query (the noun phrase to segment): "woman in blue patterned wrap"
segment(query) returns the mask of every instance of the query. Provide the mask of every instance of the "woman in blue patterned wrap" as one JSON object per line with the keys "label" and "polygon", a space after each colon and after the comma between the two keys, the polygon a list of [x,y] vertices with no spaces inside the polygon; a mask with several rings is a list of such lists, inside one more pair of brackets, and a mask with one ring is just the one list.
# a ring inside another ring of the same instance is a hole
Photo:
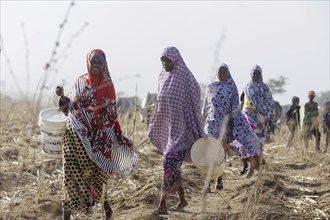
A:
{"label": "woman in blue patterned wrap", "polygon": [[[254,168],[258,168],[258,160],[261,153],[262,143],[255,133],[249,125],[244,116],[240,111],[239,98],[237,87],[230,73],[228,66],[225,64],[221,64],[216,77],[206,88],[205,98],[203,106],[203,121],[205,122],[204,131],[207,135],[220,140],[225,150],[232,148],[242,160],[249,160],[251,163],[251,168],[248,177],[253,176]],[[219,177],[216,182],[216,189],[223,189],[222,181],[222,177]],[[203,192],[210,192],[210,187],[206,185],[203,190]]]}
{"label": "woman in blue patterned wrap", "polygon": [[250,125],[255,131],[259,137],[265,137],[265,140],[268,144],[271,140],[270,138],[271,134],[270,125],[274,122],[275,113],[274,102],[271,91],[268,85],[263,82],[262,68],[258,65],[256,65],[250,70],[251,79],[245,87],[242,95],[243,103],[242,111]]}

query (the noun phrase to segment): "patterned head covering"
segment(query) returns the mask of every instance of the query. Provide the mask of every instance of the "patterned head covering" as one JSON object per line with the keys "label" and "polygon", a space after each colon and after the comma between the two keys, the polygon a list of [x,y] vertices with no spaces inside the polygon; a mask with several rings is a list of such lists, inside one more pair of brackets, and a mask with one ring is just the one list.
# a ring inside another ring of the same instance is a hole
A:
{"label": "patterned head covering", "polygon": [[228,71],[229,72],[230,72],[229,69],[228,65],[225,63],[221,63],[219,68],[218,69],[222,68],[220,67],[225,67]]}
{"label": "patterned head covering", "polygon": [[148,135],[150,142],[162,152],[166,153],[172,150],[177,151],[185,150],[191,148],[193,143],[203,135],[200,122],[201,118],[200,111],[200,88],[198,83],[193,75],[186,65],[177,48],[173,47],[166,47],[161,55],[170,59],[174,63],[174,67],[171,72],[166,72],[164,68],[162,68],[159,78],[158,85],[158,96],[154,114],[149,127]]}
{"label": "patterned head covering", "polygon": [[[134,144],[128,139],[122,135],[120,126],[117,120],[116,101],[116,97],[114,87],[108,69],[105,55],[102,50],[97,49],[87,53],[87,73],[77,78],[72,90],[70,98],[69,117],[70,122],[83,144],[91,160],[95,162],[100,168],[109,173],[117,173],[122,175],[126,175],[131,173],[137,161],[137,156]],[[101,74],[93,75],[90,68],[90,62],[94,56],[103,56],[105,63]]]}
{"label": "patterned head covering", "polygon": [[[269,118],[267,119],[271,119],[275,116],[275,112],[274,103],[270,89],[267,84],[265,84],[262,80],[257,82],[252,80],[250,80],[244,90],[245,95],[249,98],[253,106],[255,106],[258,112],[263,116]],[[260,66],[256,65],[251,69],[251,76],[255,70],[259,70],[261,73],[261,78],[262,76],[262,70]]]}
{"label": "patterned head covering", "polygon": [[253,75],[253,73],[257,70],[260,72],[261,76],[261,81],[263,81],[262,72],[262,68],[258,65],[257,65],[253,66],[253,67],[250,71],[250,75],[252,79]]}

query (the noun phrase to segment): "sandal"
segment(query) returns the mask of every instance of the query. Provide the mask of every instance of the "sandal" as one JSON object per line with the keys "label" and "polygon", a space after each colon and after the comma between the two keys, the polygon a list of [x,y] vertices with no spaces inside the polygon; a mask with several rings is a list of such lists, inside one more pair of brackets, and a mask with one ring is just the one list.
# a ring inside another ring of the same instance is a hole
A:
{"label": "sandal", "polygon": [[163,215],[164,215],[168,214],[167,210],[159,207],[158,207],[152,211],[153,213],[154,214],[158,216]]}

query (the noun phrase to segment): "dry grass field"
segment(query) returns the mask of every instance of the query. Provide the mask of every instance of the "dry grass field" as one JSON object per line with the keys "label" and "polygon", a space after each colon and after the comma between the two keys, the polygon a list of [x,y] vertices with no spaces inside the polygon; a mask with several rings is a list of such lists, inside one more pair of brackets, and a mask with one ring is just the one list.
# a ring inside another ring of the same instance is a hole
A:
{"label": "dry grass field", "polygon": [[[266,219],[330,219],[330,148],[326,154],[315,153],[315,146],[310,145],[306,158],[302,158],[302,149],[300,141],[296,141],[296,147],[289,149],[285,147],[288,133],[284,125],[277,133],[272,143],[265,146],[264,155],[267,165],[250,179],[239,175],[241,164],[239,159],[235,156],[228,156],[224,178],[224,189],[220,191],[213,191],[209,194],[204,195],[200,192],[204,183],[193,164],[185,163],[183,167],[183,182],[190,205],[184,212],[173,212],[159,217],[152,214],[152,210],[157,206],[159,199],[159,192],[161,181],[161,161],[162,157],[146,139],[146,126],[137,122],[133,141],[138,145],[139,157],[139,163],[133,175],[125,178],[114,176],[109,180],[107,187],[108,196],[114,212],[113,219],[119,220],[142,219],[197,220],[248,219]],[[39,114],[31,114],[29,106],[22,103],[16,103],[8,99],[1,99],[0,135],[0,220],[20,219],[39,220],[47,220],[62,219],[61,198],[61,182],[62,168],[61,159],[54,159],[42,153],[40,149],[40,132],[37,123]],[[93,216],[75,215],[73,219],[102,219],[100,214],[101,206],[96,205]],[[122,123],[122,130],[127,137],[133,139],[133,122]],[[169,197],[169,206],[177,203],[177,197]],[[320,145],[324,147],[324,136]]]}

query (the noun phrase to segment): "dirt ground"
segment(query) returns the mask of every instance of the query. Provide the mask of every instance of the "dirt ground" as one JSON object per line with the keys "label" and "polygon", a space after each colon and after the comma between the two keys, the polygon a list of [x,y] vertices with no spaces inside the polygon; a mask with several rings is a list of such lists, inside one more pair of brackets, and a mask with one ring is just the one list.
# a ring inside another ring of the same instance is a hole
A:
{"label": "dirt ground", "polygon": [[[122,123],[122,129],[125,135],[130,138],[138,145],[139,157],[139,163],[133,175],[126,177],[111,177],[107,186],[107,193],[114,212],[113,219],[120,220],[140,219],[153,220],[161,219],[186,220],[259,219],[330,219],[330,149],[325,153],[315,153],[314,138],[311,143],[306,157],[302,158],[302,146],[300,141],[296,139],[296,146],[290,149],[285,147],[288,133],[284,125],[273,138],[273,142],[265,146],[263,155],[266,161],[266,166],[250,178],[238,175],[242,164],[236,155],[227,155],[223,190],[215,191],[213,186],[211,194],[201,194],[204,183],[203,177],[199,175],[195,166],[190,163],[185,163],[182,168],[183,182],[189,205],[184,212],[177,212],[169,211],[169,215],[155,216],[151,211],[158,206],[162,169],[162,155],[146,140],[146,126],[137,122],[136,131],[133,138],[133,122]],[[0,220],[11,219],[30,219],[35,220],[62,219],[61,198],[61,180],[62,170],[61,159],[55,159],[41,152],[40,147],[40,133],[37,123],[38,115],[32,114],[28,107],[3,99],[1,103],[0,170]],[[101,205],[96,205],[93,216],[74,215],[72,219],[101,219]],[[177,196],[171,196],[168,201],[168,206],[175,205],[178,201]],[[322,136],[321,146],[324,147],[324,137]]]}

